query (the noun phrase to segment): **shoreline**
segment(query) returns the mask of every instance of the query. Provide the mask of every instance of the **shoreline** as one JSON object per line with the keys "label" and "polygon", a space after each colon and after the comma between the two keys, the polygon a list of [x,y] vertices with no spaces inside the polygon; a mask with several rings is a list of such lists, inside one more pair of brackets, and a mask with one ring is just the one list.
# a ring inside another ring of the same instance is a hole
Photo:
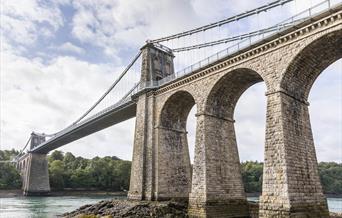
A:
{"label": "shoreline", "polygon": [[[127,196],[127,192],[122,191],[96,190],[73,189],[72,189],[64,189],[66,190],[61,190],[59,191],[55,190],[50,192],[48,196],[52,197],[57,196],[84,196],[88,195],[95,196]],[[23,196],[22,194],[22,190],[18,189],[12,189],[10,190],[0,190],[0,198],[12,197],[16,197]],[[342,198],[342,194],[326,194],[324,195],[328,198]],[[260,197],[261,193],[246,193],[247,198],[248,197]]]}
{"label": "shoreline", "polygon": [[[127,192],[120,191],[116,191],[94,190],[83,190],[75,189],[73,190],[68,190],[52,191],[47,195],[45,196],[50,197],[69,196],[127,196]],[[0,198],[20,197],[24,197],[23,193],[22,195],[22,190],[18,189],[13,189],[15,190],[0,190]]]}

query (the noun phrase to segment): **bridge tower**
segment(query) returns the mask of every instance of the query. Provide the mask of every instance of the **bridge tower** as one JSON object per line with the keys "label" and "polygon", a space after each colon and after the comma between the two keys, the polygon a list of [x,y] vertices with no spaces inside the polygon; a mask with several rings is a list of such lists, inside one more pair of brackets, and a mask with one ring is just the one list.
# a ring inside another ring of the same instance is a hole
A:
{"label": "bridge tower", "polygon": [[[24,195],[28,196],[29,195],[47,195],[50,191],[47,156],[46,154],[35,153],[29,152],[28,154],[22,157],[19,161],[23,167],[21,171],[23,180],[23,185],[22,187]],[[45,141],[45,136],[37,134],[33,132],[31,135],[31,139],[30,150]]]}
{"label": "bridge tower", "polygon": [[[134,146],[131,173],[130,188],[128,198],[134,200],[164,200],[175,197],[189,197],[187,196],[182,196],[181,193],[164,193],[161,191],[161,187],[169,185],[163,178],[163,176],[158,176],[161,167],[158,160],[158,153],[157,130],[156,115],[155,111],[156,109],[155,98],[153,88],[161,80],[174,75],[173,55],[172,51],[157,44],[148,43],[143,47],[141,48],[142,52],[141,87],[142,91],[137,94],[137,106],[134,142]],[[188,177],[190,177],[190,161],[186,169],[189,171]]]}

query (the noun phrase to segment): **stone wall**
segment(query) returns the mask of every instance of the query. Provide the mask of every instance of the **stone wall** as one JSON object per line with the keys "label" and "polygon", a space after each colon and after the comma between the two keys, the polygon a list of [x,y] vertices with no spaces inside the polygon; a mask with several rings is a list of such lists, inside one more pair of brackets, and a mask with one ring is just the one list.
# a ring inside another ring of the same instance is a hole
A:
{"label": "stone wall", "polygon": [[[163,199],[182,196],[179,193],[189,194],[189,210],[192,217],[227,217],[248,216],[248,206],[243,189],[239,164],[239,157],[236,143],[234,125],[234,111],[236,103],[243,92],[255,83],[264,81],[267,88],[267,110],[263,190],[260,206],[260,217],[328,217],[326,200],[323,194],[317,171],[317,163],[309,116],[307,98],[311,85],[328,64],[342,57],[342,39],[341,8],[324,13],[305,23],[239,53],[159,88],[138,93],[136,130],[134,146],[130,198],[135,199]],[[191,181],[191,191],[188,193],[189,175],[186,162],[188,156],[185,125],[188,108],[196,103],[197,118],[195,156]],[[327,48],[330,55],[321,56],[318,51]],[[143,66],[147,66],[148,58],[143,61]],[[142,74],[148,71],[143,69]]]}
{"label": "stone wall", "polygon": [[20,159],[21,170],[21,175],[23,182],[23,187],[22,187],[24,195],[47,195],[50,191],[50,186],[49,181],[48,168],[47,155],[45,154],[28,153]]}

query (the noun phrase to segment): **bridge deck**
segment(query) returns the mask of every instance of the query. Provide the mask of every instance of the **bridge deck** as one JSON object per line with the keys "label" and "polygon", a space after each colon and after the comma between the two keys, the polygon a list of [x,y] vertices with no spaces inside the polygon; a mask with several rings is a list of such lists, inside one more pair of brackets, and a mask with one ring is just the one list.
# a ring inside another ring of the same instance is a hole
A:
{"label": "bridge deck", "polygon": [[69,130],[50,139],[36,147],[31,150],[31,152],[38,153],[47,153],[50,151],[69,143],[96,132],[102,130],[111,126],[129,119],[135,117],[136,113],[136,103],[132,100],[122,104],[117,107],[110,108],[109,110],[93,118],[79,124]]}

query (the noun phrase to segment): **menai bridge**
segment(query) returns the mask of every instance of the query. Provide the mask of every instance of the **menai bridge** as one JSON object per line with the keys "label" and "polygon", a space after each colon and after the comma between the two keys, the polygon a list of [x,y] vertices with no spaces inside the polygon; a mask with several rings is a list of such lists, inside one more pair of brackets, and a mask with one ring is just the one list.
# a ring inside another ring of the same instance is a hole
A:
{"label": "menai bridge", "polygon": [[[171,49],[161,44],[166,41],[192,35],[233,22],[263,11],[285,4],[293,0],[280,0],[222,21],[181,33],[148,42],[110,88],[89,110],[70,126],[55,134],[51,135],[32,133],[27,145],[31,144],[28,152],[16,157],[17,165],[22,173],[24,195],[44,194],[50,191],[46,156],[48,152],[76,140],[136,116],[136,123],[130,188],[128,198],[138,200],[189,199],[189,216],[196,217],[249,217],[247,202],[243,187],[235,135],[233,114],[236,103],[243,92],[255,83],[266,82],[267,109],[265,153],[262,195],[260,201],[260,217],[328,217],[327,202],[322,190],[318,174],[317,163],[309,116],[307,99],[312,85],[320,73],[331,64],[342,57],[342,3],[332,5],[330,1],[323,1],[319,6],[326,5],[319,13],[311,14],[317,5],[307,9],[307,16],[295,16],[277,25],[264,29],[219,40]],[[235,47],[216,54],[175,74],[173,61],[175,52],[185,51],[229,42],[240,41]],[[140,57],[142,58],[140,81],[128,90],[115,104],[90,115],[121,80]],[[197,123],[194,164],[191,170],[187,140],[186,121],[189,111],[195,104],[197,108]],[[271,33],[260,40],[252,41],[252,37]]]}

